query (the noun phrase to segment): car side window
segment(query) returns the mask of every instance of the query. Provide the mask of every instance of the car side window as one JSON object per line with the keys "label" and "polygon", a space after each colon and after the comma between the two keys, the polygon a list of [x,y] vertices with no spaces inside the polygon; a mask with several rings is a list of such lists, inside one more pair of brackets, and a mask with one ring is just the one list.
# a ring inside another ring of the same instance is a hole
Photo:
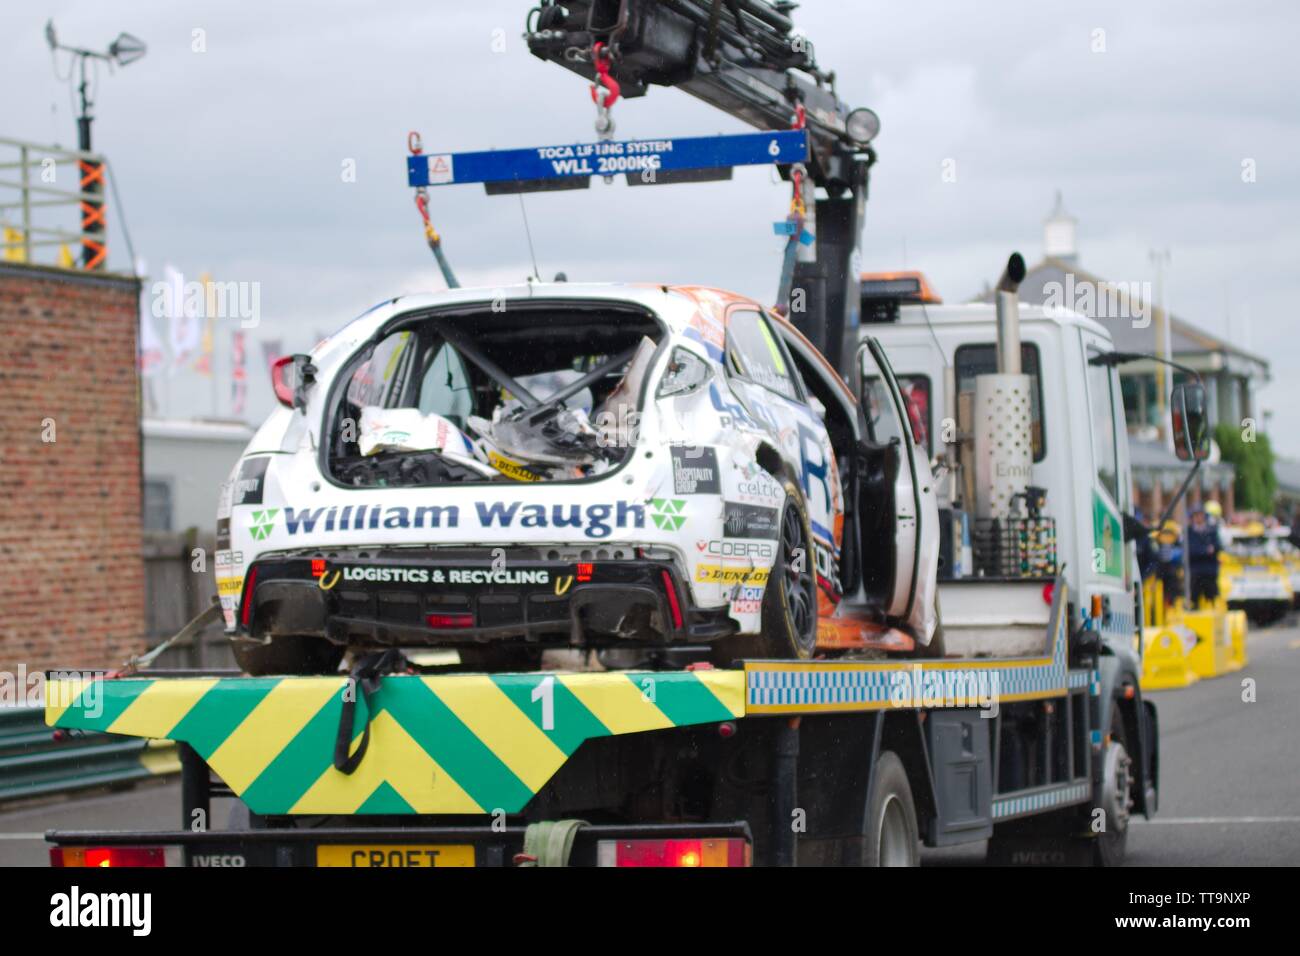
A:
{"label": "car side window", "polygon": [[376,345],[370,357],[357,368],[348,384],[347,401],[358,407],[372,406],[392,407],[400,401],[409,363],[416,344],[411,332],[402,331],[388,336]]}
{"label": "car side window", "polygon": [[464,427],[466,419],[473,409],[471,386],[462,360],[454,348],[444,343],[435,353],[422,379],[419,392],[418,407],[423,414],[435,413],[449,419],[459,427]]}
{"label": "car side window", "polygon": [[727,323],[728,368],[736,374],[792,401],[802,401],[789,361],[775,334],[761,314],[756,311],[740,310],[732,313]]}
{"label": "car side window", "polygon": [[903,433],[888,386],[883,378],[878,375],[864,375],[862,390],[862,404],[872,440],[878,444],[885,444],[896,438],[902,443]]}

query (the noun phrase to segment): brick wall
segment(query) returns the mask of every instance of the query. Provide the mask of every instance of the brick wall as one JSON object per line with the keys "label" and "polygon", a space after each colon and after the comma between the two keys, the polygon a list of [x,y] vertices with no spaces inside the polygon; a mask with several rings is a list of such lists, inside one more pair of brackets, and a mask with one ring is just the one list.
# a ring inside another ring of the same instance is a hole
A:
{"label": "brick wall", "polygon": [[[15,672],[21,663],[30,672],[45,668],[114,666],[143,647],[144,583],[141,535],[139,393],[136,360],[138,283],[134,279],[0,263],[0,671]],[[52,420],[54,442],[44,441],[47,421]]]}

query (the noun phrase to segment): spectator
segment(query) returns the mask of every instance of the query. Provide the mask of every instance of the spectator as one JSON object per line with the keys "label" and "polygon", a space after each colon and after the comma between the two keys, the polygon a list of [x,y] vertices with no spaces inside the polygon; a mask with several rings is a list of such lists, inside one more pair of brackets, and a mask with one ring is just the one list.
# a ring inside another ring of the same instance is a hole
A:
{"label": "spectator", "polygon": [[1169,519],[1157,533],[1157,556],[1158,566],[1157,573],[1162,582],[1165,606],[1170,606],[1182,593],[1182,562],[1183,552],[1180,526],[1175,522]]}
{"label": "spectator", "polygon": [[1137,509],[1133,516],[1124,515],[1126,536],[1135,542],[1137,559],[1140,576],[1144,582],[1156,573],[1158,566],[1158,555],[1152,532],[1145,527],[1145,517],[1141,509]]}
{"label": "spectator", "polygon": [[1187,533],[1188,563],[1191,578],[1190,596],[1191,606],[1196,607],[1203,596],[1210,603],[1214,602],[1218,595],[1219,556],[1221,552],[1218,529],[1208,521],[1205,511],[1198,509],[1193,513],[1191,523]]}

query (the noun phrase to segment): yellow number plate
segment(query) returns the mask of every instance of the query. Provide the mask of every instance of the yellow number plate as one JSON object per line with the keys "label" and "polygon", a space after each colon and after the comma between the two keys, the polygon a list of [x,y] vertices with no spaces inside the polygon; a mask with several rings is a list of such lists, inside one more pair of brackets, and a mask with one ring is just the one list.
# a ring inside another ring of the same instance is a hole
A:
{"label": "yellow number plate", "polygon": [[475,867],[474,848],[469,845],[319,845],[317,849],[317,866],[322,867],[399,867],[416,868],[439,867]]}

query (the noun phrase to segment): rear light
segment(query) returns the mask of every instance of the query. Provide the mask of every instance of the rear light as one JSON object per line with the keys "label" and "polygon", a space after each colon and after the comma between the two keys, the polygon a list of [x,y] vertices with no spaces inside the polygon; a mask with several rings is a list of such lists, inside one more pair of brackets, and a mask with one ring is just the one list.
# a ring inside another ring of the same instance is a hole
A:
{"label": "rear light", "polygon": [[52,847],[50,851],[50,862],[52,867],[163,867],[167,865],[167,853],[163,847]]}
{"label": "rear light", "polygon": [[1054,597],[1054,582],[1049,582],[1042,587],[1042,597],[1045,604],[1049,606],[1053,603]]}
{"label": "rear light", "polygon": [[241,625],[246,628],[250,625],[253,603],[252,599],[257,577],[257,566],[252,566],[245,577],[241,608]]}
{"label": "rear light", "polygon": [[449,629],[470,628],[474,627],[474,616],[470,613],[454,613],[450,614],[440,613],[427,614],[426,620],[429,627],[437,629]]}
{"label": "rear light", "polygon": [[288,355],[275,360],[271,366],[271,377],[274,393],[278,401],[283,405],[290,408],[294,408],[295,386],[291,380],[294,364],[294,355]]}
{"label": "rear light", "polygon": [[683,618],[672,576],[666,568],[662,572],[662,577],[667,595],[672,616],[674,629],[680,631],[683,627]]}
{"label": "rear light", "polygon": [[605,867],[668,867],[687,868],[710,867],[747,867],[751,865],[751,848],[749,842],[740,838],[706,839],[675,839],[604,840],[597,843],[597,865]]}

